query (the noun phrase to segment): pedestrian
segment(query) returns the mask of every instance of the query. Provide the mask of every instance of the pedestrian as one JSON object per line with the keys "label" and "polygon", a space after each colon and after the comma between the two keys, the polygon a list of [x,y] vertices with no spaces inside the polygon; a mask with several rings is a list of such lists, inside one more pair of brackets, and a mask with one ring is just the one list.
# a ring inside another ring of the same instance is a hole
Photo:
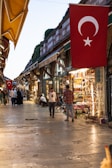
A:
{"label": "pedestrian", "polygon": [[18,105],[23,104],[22,101],[22,95],[20,89],[18,87],[17,92],[17,103]]}
{"label": "pedestrian", "polygon": [[74,96],[73,95],[73,91],[69,89],[69,85],[66,85],[66,91],[65,89],[63,98],[66,105],[66,113],[67,117],[65,121],[69,121],[69,112],[71,112],[72,122],[74,122],[74,117],[73,106],[73,102]]}
{"label": "pedestrian", "polygon": [[17,102],[17,92],[16,88],[13,88],[10,92],[10,94],[12,106],[16,106],[15,105]]}
{"label": "pedestrian", "polygon": [[54,88],[51,88],[49,93],[48,96],[49,103],[49,107],[50,117],[51,115],[53,119],[55,114],[55,110],[56,98],[57,100],[56,92],[52,89]]}
{"label": "pedestrian", "polygon": [[20,90],[21,94],[21,104],[23,104],[24,91],[22,89]]}
{"label": "pedestrian", "polygon": [[2,92],[3,94],[3,103],[5,106],[8,102],[8,91],[5,89],[4,88]]}

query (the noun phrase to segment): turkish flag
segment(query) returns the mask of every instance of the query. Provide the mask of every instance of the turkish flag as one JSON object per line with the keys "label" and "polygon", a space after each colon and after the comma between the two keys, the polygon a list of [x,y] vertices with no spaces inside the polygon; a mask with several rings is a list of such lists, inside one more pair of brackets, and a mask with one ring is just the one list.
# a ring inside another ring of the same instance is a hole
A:
{"label": "turkish flag", "polygon": [[106,66],[107,62],[107,55],[106,51],[107,43],[107,33],[108,15],[109,9],[108,7],[100,6],[92,6],[78,5],[70,4],[69,12],[70,16],[70,33],[71,47],[72,67],[75,68],[84,68]]}
{"label": "turkish flag", "polygon": [[8,90],[11,90],[12,88],[12,80],[6,80],[6,85]]}

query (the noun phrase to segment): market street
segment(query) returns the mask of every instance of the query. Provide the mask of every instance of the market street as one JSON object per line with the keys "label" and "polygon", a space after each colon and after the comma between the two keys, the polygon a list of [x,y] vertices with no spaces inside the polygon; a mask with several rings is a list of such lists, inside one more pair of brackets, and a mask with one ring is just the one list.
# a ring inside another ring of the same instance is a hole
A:
{"label": "market street", "polygon": [[63,112],[55,112],[55,118],[50,117],[49,114],[48,107],[41,107],[36,104],[26,101],[23,105],[19,105],[14,107],[11,106],[11,103],[5,106],[3,105],[0,106],[0,168],[99,168],[101,162],[105,155],[104,146],[112,143],[112,129],[106,125],[102,125],[90,122],[89,124],[85,122],[84,118],[75,119],[74,123],[70,121],[66,122],[64,121],[66,117]]}

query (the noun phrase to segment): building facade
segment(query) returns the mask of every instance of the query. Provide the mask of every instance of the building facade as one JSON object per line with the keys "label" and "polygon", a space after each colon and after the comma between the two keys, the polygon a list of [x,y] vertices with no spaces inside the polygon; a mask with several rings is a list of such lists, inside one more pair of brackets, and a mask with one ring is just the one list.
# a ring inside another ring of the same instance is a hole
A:
{"label": "building facade", "polygon": [[[107,52],[108,66],[106,67],[89,68],[79,69],[73,69],[71,65],[70,48],[70,25],[69,10],[68,8],[62,20],[56,28],[57,29],[49,29],[45,32],[45,36],[44,40],[40,44],[35,47],[34,53],[31,59],[27,65],[25,69],[16,80],[24,86],[28,93],[28,97],[38,103],[38,97],[43,93],[48,96],[49,91],[50,87],[54,87],[55,90],[58,96],[63,95],[65,88],[65,84],[69,84],[71,89],[74,91],[74,105],[76,109],[80,107],[79,111],[82,110],[86,111],[88,108],[92,116],[97,116],[103,118],[107,116],[111,121],[112,117],[112,85],[111,87],[112,81],[112,41],[112,29],[111,25],[112,21],[111,16],[111,6],[110,8],[108,28],[107,48]],[[83,4],[106,5],[111,5],[112,1],[102,1],[98,0],[94,1],[90,0],[83,0],[79,2]]]}

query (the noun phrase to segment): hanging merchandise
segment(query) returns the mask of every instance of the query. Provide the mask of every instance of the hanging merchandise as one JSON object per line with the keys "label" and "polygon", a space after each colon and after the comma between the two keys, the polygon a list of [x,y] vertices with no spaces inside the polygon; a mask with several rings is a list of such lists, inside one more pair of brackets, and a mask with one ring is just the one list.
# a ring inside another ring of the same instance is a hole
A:
{"label": "hanging merchandise", "polygon": [[83,68],[85,69],[80,69],[72,71],[70,73],[72,76],[74,95],[74,109],[78,111],[76,112],[83,113],[89,112],[91,116],[100,116],[102,114],[103,108],[103,94],[102,89],[103,91],[103,85],[101,81],[99,82],[96,81],[95,74],[95,69],[91,69]]}

